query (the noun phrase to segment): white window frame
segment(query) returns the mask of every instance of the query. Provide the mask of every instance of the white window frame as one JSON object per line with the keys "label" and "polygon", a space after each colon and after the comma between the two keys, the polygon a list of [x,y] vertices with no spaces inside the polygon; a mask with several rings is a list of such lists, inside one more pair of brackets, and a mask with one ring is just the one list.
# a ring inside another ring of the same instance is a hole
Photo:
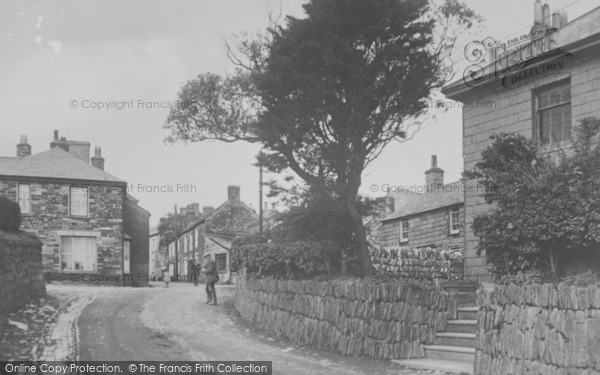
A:
{"label": "white window frame", "polygon": [[[460,208],[459,207],[450,209],[449,216],[449,233],[452,234],[459,234],[460,232]],[[454,222],[455,214],[457,214],[457,220],[455,221]],[[454,228],[457,227],[456,229]]]}
{"label": "white window frame", "polygon": [[[69,208],[68,206],[69,212],[69,216],[76,217],[88,217],[89,215],[89,189],[86,188],[82,186],[78,186],[74,185],[70,186],[69,193]],[[78,214],[73,214],[72,205],[73,201],[72,200],[72,194],[74,190],[74,188],[76,192],[76,190],[80,189],[81,191],[85,191],[86,195],[86,203],[85,205],[86,213],[82,215]]]}
{"label": "white window frame", "polygon": [[[557,143],[572,139],[573,135],[573,112],[571,98],[572,100],[572,89],[570,79],[567,79],[537,88],[533,93],[534,117],[534,138],[538,143],[543,145]],[[552,132],[552,124],[550,124],[548,130],[550,134],[546,135],[542,133],[543,127],[543,113],[559,108],[569,108],[569,112],[571,113],[571,117],[568,121],[569,127],[568,138],[565,134],[565,127],[566,121],[561,122],[561,134],[560,139],[556,139],[554,134]],[[559,103],[549,104],[544,107],[541,107],[541,94],[558,88],[561,97]],[[569,89],[569,96],[568,100],[563,100],[563,90],[568,87]]]}
{"label": "white window frame", "polygon": [[[408,220],[402,220],[400,223],[400,236],[399,243],[406,243],[409,241],[409,237],[410,225]],[[406,227],[405,229],[405,225],[406,223]]]}
{"label": "white window frame", "polygon": [[[58,231],[57,234],[59,238],[59,272],[67,272],[71,273],[76,272],[97,272],[98,266],[98,238],[101,234],[97,232],[77,231]],[[95,258],[93,270],[71,270],[62,268],[63,258],[64,255],[62,245],[62,239],[68,237],[82,237],[87,238],[94,239],[95,244],[94,255],[95,253]]]}
{"label": "white window frame", "polygon": [[[27,183],[18,183],[17,186],[17,201],[19,205],[21,213],[24,214],[30,214],[31,212],[31,185]],[[28,188],[28,196],[26,199],[22,199],[21,194],[21,186],[27,186]],[[27,205],[26,209],[23,208],[22,203],[23,201],[27,203]]]}

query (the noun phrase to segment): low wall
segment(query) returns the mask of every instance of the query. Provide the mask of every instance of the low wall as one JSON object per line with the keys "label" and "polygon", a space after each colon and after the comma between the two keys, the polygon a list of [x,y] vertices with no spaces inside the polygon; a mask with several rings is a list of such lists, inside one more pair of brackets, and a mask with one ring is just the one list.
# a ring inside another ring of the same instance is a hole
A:
{"label": "low wall", "polygon": [[44,296],[46,291],[43,274],[42,259],[42,243],[32,234],[23,232],[15,233],[10,233],[0,232],[0,317],[6,316],[6,314],[15,310],[32,298],[36,298]]}
{"label": "low wall", "polygon": [[437,331],[443,331],[456,306],[454,295],[434,289],[427,289],[411,285],[391,284],[369,285],[363,282],[347,280],[321,282],[313,281],[291,281],[256,279],[246,279],[239,277],[236,286],[235,307],[245,319],[279,338],[285,338],[298,343],[308,344],[320,349],[329,349],[346,355],[404,359],[424,357],[423,344],[432,344]]}
{"label": "low wall", "polygon": [[597,374],[600,369],[600,287],[579,287],[549,284],[524,286],[483,284],[478,291],[478,300],[480,308],[478,319],[478,333],[476,343],[475,374]]}

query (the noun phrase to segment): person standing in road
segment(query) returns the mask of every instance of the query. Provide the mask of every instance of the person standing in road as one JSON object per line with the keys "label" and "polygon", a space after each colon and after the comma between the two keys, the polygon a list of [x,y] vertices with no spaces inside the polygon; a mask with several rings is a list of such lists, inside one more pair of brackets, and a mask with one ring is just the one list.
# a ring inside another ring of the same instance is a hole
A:
{"label": "person standing in road", "polygon": [[196,287],[198,286],[198,280],[200,268],[201,268],[197,260],[192,263],[192,276],[195,288]]}
{"label": "person standing in road", "polygon": [[170,275],[169,270],[168,268],[164,268],[163,271],[163,277],[164,285],[167,289],[168,288],[170,279]]}
{"label": "person standing in road", "polygon": [[204,254],[204,267],[201,272],[206,275],[206,287],[207,299],[206,304],[217,305],[217,297],[216,293],[215,284],[219,281],[219,277],[215,261],[211,258],[209,254]]}

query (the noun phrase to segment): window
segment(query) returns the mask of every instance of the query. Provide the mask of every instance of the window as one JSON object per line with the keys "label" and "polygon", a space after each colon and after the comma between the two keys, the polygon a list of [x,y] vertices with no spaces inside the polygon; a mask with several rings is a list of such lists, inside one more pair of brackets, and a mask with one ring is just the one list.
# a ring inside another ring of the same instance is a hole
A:
{"label": "window", "polygon": [[453,208],[450,212],[450,220],[449,224],[450,230],[450,234],[456,234],[460,233],[460,208]]}
{"label": "window", "polygon": [[18,197],[18,202],[20,207],[21,213],[28,214],[31,212],[30,188],[30,184],[18,184],[18,189],[17,193]]}
{"label": "window", "polygon": [[123,272],[126,273],[130,273],[130,241],[126,240],[124,241],[123,262]]}
{"label": "window", "polygon": [[571,138],[571,94],[570,81],[564,82],[544,88],[536,93],[534,99],[535,121],[535,137],[541,144],[545,144],[563,141]]}
{"label": "window", "polygon": [[60,255],[61,271],[90,271],[95,272],[97,264],[97,252],[96,237],[65,236],[60,236]]}
{"label": "window", "polygon": [[218,272],[225,272],[227,268],[227,254],[216,254],[215,256],[215,260]]}
{"label": "window", "polygon": [[88,216],[88,192],[87,188],[80,186],[71,186],[70,193],[70,216]]}
{"label": "window", "polygon": [[400,243],[408,242],[409,238],[409,223],[407,219],[406,221],[402,221],[400,225]]}

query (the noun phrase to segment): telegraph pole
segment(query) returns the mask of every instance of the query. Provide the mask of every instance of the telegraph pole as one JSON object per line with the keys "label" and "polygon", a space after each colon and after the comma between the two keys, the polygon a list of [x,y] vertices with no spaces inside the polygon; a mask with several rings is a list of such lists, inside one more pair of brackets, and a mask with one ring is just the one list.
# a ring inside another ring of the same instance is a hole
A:
{"label": "telegraph pole", "polygon": [[174,220],[175,240],[175,255],[174,276],[174,281],[178,281],[178,241],[179,243],[178,234],[177,211],[177,206],[175,203],[174,208]]}
{"label": "telegraph pole", "polygon": [[263,231],[263,171],[262,162],[259,162],[259,232],[262,233]]}

